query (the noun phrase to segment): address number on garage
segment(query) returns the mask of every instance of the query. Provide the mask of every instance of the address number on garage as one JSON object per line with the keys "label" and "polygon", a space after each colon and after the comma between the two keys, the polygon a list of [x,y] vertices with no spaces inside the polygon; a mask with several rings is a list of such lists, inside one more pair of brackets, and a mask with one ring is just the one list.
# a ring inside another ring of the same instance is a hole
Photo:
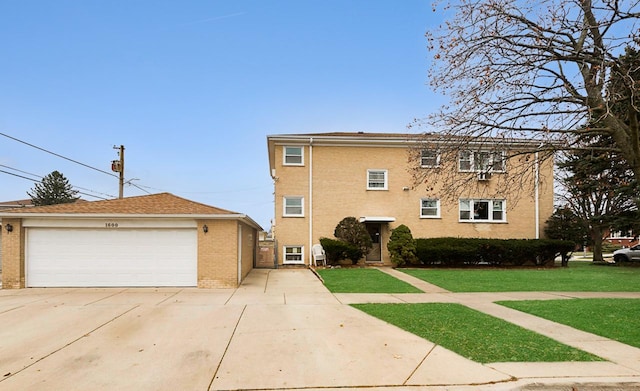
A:
{"label": "address number on garage", "polygon": [[114,222],[106,222],[105,224],[105,228],[118,228],[118,223]]}

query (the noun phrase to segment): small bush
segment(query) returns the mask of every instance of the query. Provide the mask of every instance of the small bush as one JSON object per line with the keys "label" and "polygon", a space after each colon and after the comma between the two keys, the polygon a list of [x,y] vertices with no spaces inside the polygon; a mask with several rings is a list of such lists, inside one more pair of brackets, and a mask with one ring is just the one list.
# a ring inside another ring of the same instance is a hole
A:
{"label": "small bush", "polygon": [[602,252],[605,253],[613,253],[613,252],[622,248],[623,248],[623,246],[618,244],[610,243],[603,243],[602,246]]}
{"label": "small bush", "polygon": [[320,238],[320,243],[324,249],[328,264],[337,264],[340,260],[344,260],[348,259],[352,261],[355,257],[357,262],[362,256],[362,254],[358,248],[344,241],[327,238]]}
{"label": "small bush", "polygon": [[416,264],[418,263],[416,255],[416,245],[409,228],[405,225],[400,225],[392,231],[387,247],[389,251],[392,262],[397,266],[401,266],[407,263],[412,264]]}

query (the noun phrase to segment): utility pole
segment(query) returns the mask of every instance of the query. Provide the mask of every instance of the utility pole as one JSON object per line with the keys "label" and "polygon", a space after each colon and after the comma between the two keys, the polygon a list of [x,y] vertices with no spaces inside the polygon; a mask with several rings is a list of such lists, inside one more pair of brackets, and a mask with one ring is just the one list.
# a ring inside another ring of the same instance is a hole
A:
{"label": "utility pole", "polygon": [[120,149],[118,153],[120,158],[121,159],[112,161],[112,171],[119,173],[119,199],[123,199],[124,177],[124,151],[125,149],[123,145],[118,146],[120,147],[115,146],[112,148],[116,149]]}

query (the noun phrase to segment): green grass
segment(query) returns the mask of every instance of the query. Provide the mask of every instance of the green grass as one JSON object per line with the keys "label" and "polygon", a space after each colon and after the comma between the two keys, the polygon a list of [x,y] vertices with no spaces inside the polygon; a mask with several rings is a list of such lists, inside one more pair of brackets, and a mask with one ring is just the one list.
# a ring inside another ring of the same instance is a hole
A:
{"label": "green grass", "polygon": [[537,301],[511,301],[497,302],[499,304],[528,313],[598,335],[640,348],[640,324],[638,320],[640,316],[640,299],[598,299],[545,300]]}
{"label": "green grass", "polygon": [[480,363],[503,362],[545,362],[568,361],[603,361],[598,357],[568,346],[518,326],[458,304],[440,303],[429,303],[427,304],[355,304],[351,306],[455,352],[467,358]]}
{"label": "green grass", "polygon": [[590,263],[570,262],[568,268],[530,269],[403,269],[398,270],[453,292],[499,292],[522,291],[569,291],[592,292],[640,292],[640,267],[620,267],[604,265],[594,265]]}
{"label": "green grass", "polygon": [[410,285],[376,269],[346,268],[340,269],[322,269],[318,271],[324,281],[326,287],[333,293],[422,293],[422,291]]}

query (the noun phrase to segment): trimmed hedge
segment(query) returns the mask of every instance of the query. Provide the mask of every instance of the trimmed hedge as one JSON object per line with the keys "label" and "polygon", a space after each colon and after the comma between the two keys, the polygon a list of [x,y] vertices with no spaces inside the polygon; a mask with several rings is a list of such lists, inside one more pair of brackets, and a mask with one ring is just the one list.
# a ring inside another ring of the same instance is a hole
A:
{"label": "trimmed hedge", "polygon": [[344,241],[327,238],[320,238],[320,243],[324,249],[327,260],[329,264],[334,264],[341,260],[345,260],[349,259],[355,264],[363,255],[361,250],[355,246]]}
{"label": "trimmed hedge", "polygon": [[478,239],[456,238],[416,238],[416,254],[420,263],[424,265],[441,265],[453,267],[483,263],[495,266],[520,266],[528,264],[540,266],[552,265],[558,255],[566,257],[574,250],[575,244],[570,241],[543,239]]}

